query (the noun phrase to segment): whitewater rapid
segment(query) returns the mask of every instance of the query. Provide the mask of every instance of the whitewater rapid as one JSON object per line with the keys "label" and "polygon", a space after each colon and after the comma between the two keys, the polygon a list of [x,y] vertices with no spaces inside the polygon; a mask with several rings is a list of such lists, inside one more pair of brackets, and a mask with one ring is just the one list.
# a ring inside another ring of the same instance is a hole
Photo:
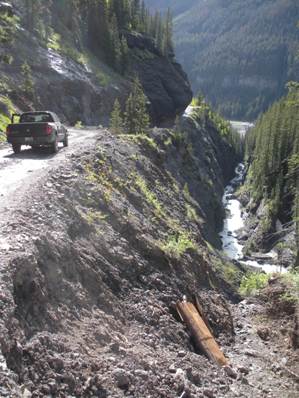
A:
{"label": "whitewater rapid", "polygon": [[[244,181],[246,172],[244,164],[240,163],[235,170],[235,176],[226,187],[224,193],[222,200],[226,215],[224,221],[223,229],[219,235],[222,241],[222,246],[224,254],[229,258],[233,260],[236,260],[243,264],[260,269],[267,273],[280,272],[285,272],[286,269],[273,263],[277,258],[277,253],[273,251],[263,254],[263,259],[258,260],[245,258],[243,252],[244,244],[240,239],[240,231],[244,228],[247,215],[239,200],[236,198],[235,193],[238,187],[242,185]],[[252,127],[252,124],[243,122],[231,122],[232,127],[236,129],[242,136]]]}

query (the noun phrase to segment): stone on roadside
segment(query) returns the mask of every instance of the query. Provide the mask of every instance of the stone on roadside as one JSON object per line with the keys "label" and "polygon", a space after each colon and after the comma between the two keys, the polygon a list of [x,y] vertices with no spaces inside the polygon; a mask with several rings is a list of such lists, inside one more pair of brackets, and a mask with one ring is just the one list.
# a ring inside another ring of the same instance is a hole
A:
{"label": "stone on roadside", "polygon": [[23,398],[30,398],[32,397],[32,393],[26,388],[23,390],[22,397]]}
{"label": "stone on roadside", "polygon": [[227,375],[232,378],[235,379],[237,379],[238,374],[237,373],[231,366],[224,366],[223,368]]}
{"label": "stone on roadside", "polygon": [[258,336],[263,340],[268,340],[270,335],[270,331],[269,328],[261,328],[263,327],[259,328],[258,327],[257,332]]}
{"label": "stone on roadside", "polygon": [[113,376],[117,386],[122,389],[126,390],[129,386],[130,385],[131,377],[130,373],[122,369],[118,368],[116,368],[112,373]]}
{"label": "stone on roadside", "polygon": [[215,394],[214,394],[213,390],[209,389],[204,389],[203,392],[204,396],[210,398],[216,398]]}

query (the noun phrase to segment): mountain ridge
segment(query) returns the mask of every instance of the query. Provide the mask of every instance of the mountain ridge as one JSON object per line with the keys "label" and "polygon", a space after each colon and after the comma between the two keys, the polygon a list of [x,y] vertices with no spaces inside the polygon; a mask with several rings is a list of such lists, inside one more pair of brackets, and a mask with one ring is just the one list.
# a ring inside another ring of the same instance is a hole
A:
{"label": "mountain ridge", "polygon": [[[208,2],[201,0],[195,3],[184,4],[184,8],[179,14],[176,7],[174,14],[174,38],[177,57],[188,74],[194,92],[200,91],[204,94],[209,102],[228,118],[253,120],[268,108],[270,104],[284,94],[286,81],[299,79],[299,60],[297,55],[299,38],[299,31],[296,26],[299,16],[299,4],[294,0],[266,2],[258,0],[248,0],[245,6],[243,1],[237,0],[229,0],[225,2],[218,0],[212,0]],[[147,0],[147,4],[158,7],[157,2],[153,0]]]}

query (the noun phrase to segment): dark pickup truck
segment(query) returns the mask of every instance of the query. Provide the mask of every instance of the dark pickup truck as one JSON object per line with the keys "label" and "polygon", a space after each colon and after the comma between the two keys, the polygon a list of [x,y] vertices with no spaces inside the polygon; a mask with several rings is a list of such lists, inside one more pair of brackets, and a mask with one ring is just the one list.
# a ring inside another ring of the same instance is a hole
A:
{"label": "dark pickup truck", "polygon": [[[46,111],[40,111],[38,112],[27,112],[20,115],[16,114],[12,115],[11,122],[6,128],[7,141],[12,144],[12,146],[14,153],[20,153],[22,145],[29,145],[34,149],[40,146],[49,146],[54,154],[58,151],[58,143],[62,142],[64,146],[68,146],[68,132],[64,125],[60,121],[55,113]],[[19,118],[18,124],[14,122],[16,118]]]}

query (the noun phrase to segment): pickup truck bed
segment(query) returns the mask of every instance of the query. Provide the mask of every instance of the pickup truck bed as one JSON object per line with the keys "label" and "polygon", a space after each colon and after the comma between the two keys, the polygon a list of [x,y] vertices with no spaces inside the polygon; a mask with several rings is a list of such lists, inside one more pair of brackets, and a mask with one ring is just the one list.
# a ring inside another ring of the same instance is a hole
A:
{"label": "pickup truck bed", "polygon": [[12,144],[13,149],[15,153],[19,153],[21,149],[21,145],[29,145],[35,148],[41,146],[51,146],[52,152],[56,153],[58,150],[58,142],[63,142],[64,147],[68,145],[68,133],[65,127],[60,122],[57,116],[51,112],[27,112],[20,115],[20,123],[14,123],[14,117],[17,115],[13,115],[12,119],[12,123],[7,126],[6,135],[7,133],[7,141]]}

